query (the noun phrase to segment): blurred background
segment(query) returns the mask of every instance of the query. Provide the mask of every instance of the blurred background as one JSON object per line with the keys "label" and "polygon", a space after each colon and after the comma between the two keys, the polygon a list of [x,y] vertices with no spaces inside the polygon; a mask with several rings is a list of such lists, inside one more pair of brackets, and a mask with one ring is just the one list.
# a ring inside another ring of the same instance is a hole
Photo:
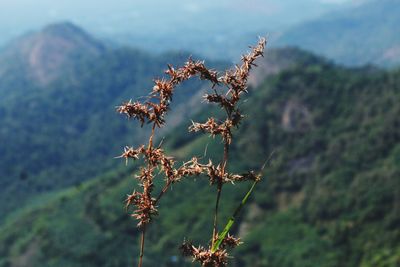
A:
{"label": "blurred background", "polygon": [[[191,56],[220,71],[240,63],[241,56],[262,37],[268,38],[265,58],[259,60],[249,79],[249,94],[240,107],[246,115],[243,125],[235,131],[230,160],[230,171],[239,173],[259,168],[271,152],[276,151],[264,177],[231,232],[245,241],[233,254],[228,266],[400,266],[400,23],[400,2],[396,0],[242,0],[99,1],[0,0],[0,267],[73,266],[133,266],[136,262],[139,248],[137,223],[124,209],[124,199],[138,183],[133,176],[139,165],[115,159],[127,145],[136,147],[145,142],[150,130],[115,113],[115,107],[125,101],[139,99],[151,90],[153,78],[161,77],[168,63],[179,67]],[[184,259],[178,248],[185,238],[205,245],[210,237],[215,193],[204,176],[176,184],[160,204],[160,213],[148,230],[144,266],[194,266],[190,259]],[[207,135],[186,133],[191,120],[204,121],[212,114],[220,114],[218,107],[206,107],[201,98],[211,85],[195,79],[182,85],[176,93],[166,126],[156,138],[164,140],[165,149],[180,162],[202,154],[207,145],[207,156],[219,161],[224,147],[219,139],[210,139]],[[249,184],[226,185],[221,202],[221,228],[245,193]]]}

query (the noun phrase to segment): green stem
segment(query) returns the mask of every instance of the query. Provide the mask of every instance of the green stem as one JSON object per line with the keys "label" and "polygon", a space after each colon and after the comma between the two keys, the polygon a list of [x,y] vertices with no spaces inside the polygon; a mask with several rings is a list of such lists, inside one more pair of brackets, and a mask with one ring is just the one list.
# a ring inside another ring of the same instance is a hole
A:
{"label": "green stem", "polygon": [[211,252],[213,253],[216,252],[224,239],[234,223],[237,216],[241,210],[244,205],[245,205],[253,190],[258,181],[254,181],[251,187],[244,197],[239,205],[236,209],[232,216],[229,219],[225,227],[214,244],[213,244]]}

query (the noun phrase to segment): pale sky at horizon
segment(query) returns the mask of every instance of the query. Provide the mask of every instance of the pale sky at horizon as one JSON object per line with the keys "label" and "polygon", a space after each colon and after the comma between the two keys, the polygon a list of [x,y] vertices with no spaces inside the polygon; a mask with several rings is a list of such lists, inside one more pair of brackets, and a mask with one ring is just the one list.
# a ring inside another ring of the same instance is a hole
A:
{"label": "pale sky at horizon", "polygon": [[[90,30],[100,33],[107,33],[137,31],[146,26],[150,31],[164,27],[163,29],[180,26],[189,27],[194,23],[198,23],[197,27],[210,21],[210,25],[225,23],[232,26],[244,24],[247,19],[255,21],[254,17],[259,17],[263,23],[273,28],[289,25],[308,18],[312,18],[343,4],[354,2],[358,0],[218,0],[171,0],[167,1],[151,0],[130,1],[126,0],[84,0],[66,0],[62,1],[48,0],[0,0],[0,42],[12,38],[30,30],[36,30],[46,24],[66,20],[71,21]],[[220,14],[223,19],[219,20],[214,18]],[[188,17],[193,20],[185,25]],[[301,14],[297,11],[304,6]]]}

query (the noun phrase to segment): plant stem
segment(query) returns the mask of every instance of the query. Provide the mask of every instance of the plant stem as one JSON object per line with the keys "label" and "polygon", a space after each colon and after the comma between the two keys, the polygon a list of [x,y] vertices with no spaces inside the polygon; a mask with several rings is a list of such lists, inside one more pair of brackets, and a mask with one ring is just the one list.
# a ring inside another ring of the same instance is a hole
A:
{"label": "plant stem", "polygon": [[225,227],[212,247],[212,253],[213,253],[218,250],[219,247],[224,239],[231,228],[237,217],[242,208],[246,203],[258,181],[254,181],[251,187],[244,197],[239,205],[236,209],[233,214],[229,219]]}
{"label": "plant stem", "polygon": [[144,225],[142,229],[140,244],[140,249],[139,262],[138,267],[142,267],[142,263],[144,252],[145,235],[146,230],[146,226]]}
{"label": "plant stem", "polygon": [[[142,229],[141,237],[140,242],[140,249],[139,262],[138,267],[142,267],[143,256],[144,254],[145,235],[146,229],[146,225],[144,225]],[[151,150],[153,149],[153,139],[154,137],[156,124],[155,123],[152,125],[152,129],[151,134],[149,140],[148,149]],[[151,168],[151,164],[149,160],[148,162],[148,166],[149,170]]]}
{"label": "plant stem", "polygon": [[[246,194],[239,205],[236,209],[233,214],[229,219],[223,230],[219,236],[218,235],[218,239],[212,242],[212,247],[211,251],[212,253],[216,252],[219,248],[219,247],[231,228],[235,221],[238,215],[242,208],[246,203],[248,199],[252,193],[254,189],[254,188],[259,181],[257,180],[255,181],[254,181],[251,187]],[[275,152],[275,150],[273,150],[270,155],[264,163],[260,169],[259,174],[260,176],[268,163],[272,158],[272,157]]]}
{"label": "plant stem", "polygon": [[218,229],[217,230],[218,218],[218,214],[219,202],[222,190],[222,183],[219,182],[217,191],[217,195],[215,207],[214,218],[213,229],[212,242],[212,246],[214,245],[214,241],[215,241]]}
{"label": "plant stem", "polygon": [[[215,208],[214,217],[213,229],[212,242],[212,246],[213,248],[214,244],[218,231],[218,214],[220,198],[222,190],[223,183],[222,178],[222,176],[218,182],[217,195]],[[226,168],[228,160],[229,150],[229,145],[226,141],[224,144],[224,154],[222,163],[223,173],[225,173]]]}
{"label": "plant stem", "polygon": [[162,189],[158,196],[154,202],[154,205],[156,205],[161,198],[168,189],[171,184],[170,182],[167,182]]}
{"label": "plant stem", "polygon": [[152,127],[151,136],[150,134],[148,149],[152,148],[153,146],[153,139],[154,137],[156,124],[154,123]]}

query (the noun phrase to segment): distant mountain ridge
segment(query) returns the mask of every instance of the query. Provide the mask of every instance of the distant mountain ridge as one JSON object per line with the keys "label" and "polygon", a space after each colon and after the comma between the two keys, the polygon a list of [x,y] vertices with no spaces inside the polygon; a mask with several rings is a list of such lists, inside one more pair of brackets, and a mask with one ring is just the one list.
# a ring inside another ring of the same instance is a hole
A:
{"label": "distant mountain ridge", "polygon": [[319,18],[296,26],[284,33],[277,41],[274,45],[295,45],[307,50],[311,51],[347,65],[361,65],[370,63],[385,66],[395,66],[400,64],[400,33],[398,25],[400,25],[400,5],[398,0],[375,0],[373,1],[367,1],[353,8],[332,13]]}
{"label": "distant mountain ridge", "polygon": [[25,71],[26,79],[37,83],[40,85],[46,85],[57,79],[67,68],[71,68],[79,58],[98,56],[105,50],[104,45],[81,29],[69,22],[63,22],[50,25],[37,32],[28,33],[10,43],[0,54],[0,77],[5,76],[17,69]]}

